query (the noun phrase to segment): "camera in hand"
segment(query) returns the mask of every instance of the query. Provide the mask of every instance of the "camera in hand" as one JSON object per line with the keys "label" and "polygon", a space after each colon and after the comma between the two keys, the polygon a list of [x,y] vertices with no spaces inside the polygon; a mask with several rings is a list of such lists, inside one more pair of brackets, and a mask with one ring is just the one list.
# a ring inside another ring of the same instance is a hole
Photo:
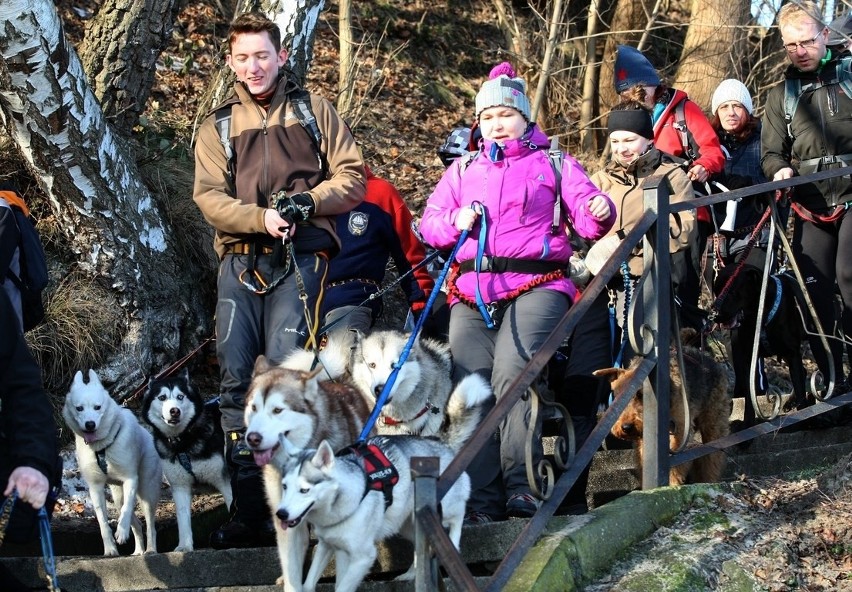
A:
{"label": "camera in hand", "polygon": [[281,190],[273,193],[270,200],[281,217],[291,223],[307,220],[315,212],[315,205],[312,198],[307,193],[298,193],[288,196],[284,190]]}

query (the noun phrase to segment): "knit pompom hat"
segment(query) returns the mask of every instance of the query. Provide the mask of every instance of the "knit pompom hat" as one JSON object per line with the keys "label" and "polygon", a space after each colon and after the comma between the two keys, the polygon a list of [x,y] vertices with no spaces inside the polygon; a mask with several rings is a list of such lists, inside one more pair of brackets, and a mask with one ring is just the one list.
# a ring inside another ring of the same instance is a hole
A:
{"label": "knit pompom hat", "polygon": [[711,104],[711,113],[715,115],[720,105],[729,101],[736,101],[743,105],[749,114],[753,114],[753,103],[752,98],[746,86],[738,80],[734,79],[726,79],[720,83],[712,95]]}
{"label": "knit pompom hat", "polygon": [[529,123],[531,116],[531,111],[529,99],[526,94],[526,83],[522,78],[516,77],[516,73],[510,62],[503,62],[492,69],[489,75],[489,80],[485,81],[475,98],[475,116],[477,120],[482,111],[488,108],[496,106],[505,106],[513,108],[520,112]]}
{"label": "knit pompom hat", "polygon": [[614,82],[615,90],[619,94],[636,85],[660,86],[661,80],[654,67],[640,51],[630,46],[618,45],[617,49],[614,72]]}

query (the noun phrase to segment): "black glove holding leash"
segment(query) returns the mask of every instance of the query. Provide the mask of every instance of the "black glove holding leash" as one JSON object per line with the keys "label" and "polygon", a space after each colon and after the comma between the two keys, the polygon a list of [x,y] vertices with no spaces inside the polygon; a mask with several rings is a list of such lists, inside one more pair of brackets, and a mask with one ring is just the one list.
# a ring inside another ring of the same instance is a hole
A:
{"label": "black glove holding leash", "polygon": [[298,193],[288,196],[285,191],[281,190],[272,194],[271,200],[280,216],[286,220],[291,224],[298,222],[305,221],[315,213],[316,206],[310,195],[306,193]]}

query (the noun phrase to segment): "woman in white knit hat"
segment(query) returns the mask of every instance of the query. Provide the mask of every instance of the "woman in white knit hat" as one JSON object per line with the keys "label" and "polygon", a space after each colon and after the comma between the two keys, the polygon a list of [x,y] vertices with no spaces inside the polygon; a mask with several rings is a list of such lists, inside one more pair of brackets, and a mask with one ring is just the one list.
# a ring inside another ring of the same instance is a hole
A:
{"label": "woman in white knit hat", "polygon": [[[711,103],[712,119],[711,124],[719,137],[726,159],[724,174],[720,180],[730,190],[767,182],[761,167],[760,121],[753,115],[754,108],[751,94],[741,80],[727,79],[719,84],[712,96]],[[749,236],[765,210],[768,196],[743,198],[740,202],[728,203],[720,231],[713,236],[713,252],[718,264],[706,266],[709,270],[736,264],[746,257],[745,268],[763,269],[767,258],[768,228],[764,230],[749,250]],[[735,377],[734,394],[746,401],[742,427],[749,427],[757,421],[752,407],[749,386],[751,351],[754,335],[733,328],[730,332],[731,352]],[[755,392],[760,396],[765,393],[767,382],[763,361],[759,358],[755,377]],[[709,277],[708,282],[721,292],[723,280]]]}

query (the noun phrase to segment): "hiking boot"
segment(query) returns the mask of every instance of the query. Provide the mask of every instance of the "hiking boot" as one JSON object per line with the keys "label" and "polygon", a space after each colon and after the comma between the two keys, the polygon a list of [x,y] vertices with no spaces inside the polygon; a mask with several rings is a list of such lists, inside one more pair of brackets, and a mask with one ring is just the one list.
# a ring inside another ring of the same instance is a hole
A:
{"label": "hiking boot", "polygon": [[250,525],[241,521],[236,516],[210,534],[210,546],[215,549],[244,548],[249,548],[275,546],[276,542],[275,530],[271,519],[258,525]]}
{"label": "hiking boot", "polygon": [[528,493],[521,493],[510,496],[507,503],[507,514],[509,517],[522,518],[529,518],[533,516],[541,505],[540,501],[532,495]]}

